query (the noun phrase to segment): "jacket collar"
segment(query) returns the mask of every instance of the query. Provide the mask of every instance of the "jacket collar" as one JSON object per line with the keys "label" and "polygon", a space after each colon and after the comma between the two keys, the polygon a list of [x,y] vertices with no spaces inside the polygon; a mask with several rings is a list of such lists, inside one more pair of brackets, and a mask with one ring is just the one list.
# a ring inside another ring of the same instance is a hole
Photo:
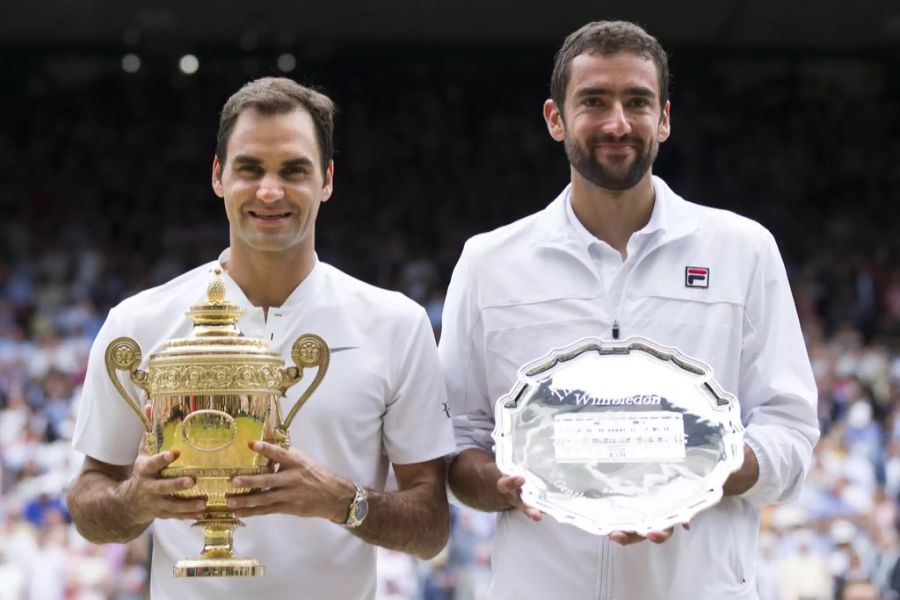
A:
{"label": "jacket collar", "polygon": [[[652,179],[655,195],[654,209],[650,220],[643,230],[648,232],[659,231],[658,241],[660,245],[688,235],[697,229],[701,223],[701,216],[697,206],[686,201],[671,190],[661,178],[653,175]],[[585,246],[568,221],[566,206],[572,191],[570,183],[554,201],[538,214],[532,231],[530,240],[532,245],[565,249],[572,249]]]}

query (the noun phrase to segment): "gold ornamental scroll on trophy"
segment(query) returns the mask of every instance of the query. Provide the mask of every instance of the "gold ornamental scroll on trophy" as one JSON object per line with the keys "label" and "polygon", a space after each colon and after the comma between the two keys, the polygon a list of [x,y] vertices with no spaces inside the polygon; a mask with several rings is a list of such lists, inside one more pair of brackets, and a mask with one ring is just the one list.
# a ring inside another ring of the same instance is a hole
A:
{"label": "gold ornamental scroll on trophy", "polygon": [[[270,460],[248,448],[250,442],[262,440],[289,447],[289,427],[295,415],[318,387],[328,369],[330,350],[321,337],[311,334],[302,335],[294,342],[290,355],[296,366],[285,367],[280,355],[269,350],[266,341],[243,336],[236,323],[243,310],[226,300],[221,268],[214,268],[205,302],[193,306],[187,314],[194,322],[190,336],[168,341],[159,352],[150,356],[148,371],[141,370],[142,354],[137,341],[124,336],[110,342],[105,353],[106,369],[117,391],[140,418],[146,430],[147,453],[178,451],[178,458],[161,472],[162,478],[193,477],[197,483],[189,489],[175,493],[179,498],[207,498],[206,512],[193,526],[203,528],[204,546],[199,556],[178,561],[173,571],[177,577],[262,576],[265,568],[254,558],[240,556],[233,551],[233,530],[243,524],[226,506],[227,497],[257,491],[250,488],[235,488],[230,484],[233,477],[271,472]],[[283,419],[279,400],[289,388],[301,380],[304,369],[317,367],[314,379]],[[139,401],[131,396],[119,380],[116,370],[128,371],[131,381],[148,395],[152,416],[146,416]]]}

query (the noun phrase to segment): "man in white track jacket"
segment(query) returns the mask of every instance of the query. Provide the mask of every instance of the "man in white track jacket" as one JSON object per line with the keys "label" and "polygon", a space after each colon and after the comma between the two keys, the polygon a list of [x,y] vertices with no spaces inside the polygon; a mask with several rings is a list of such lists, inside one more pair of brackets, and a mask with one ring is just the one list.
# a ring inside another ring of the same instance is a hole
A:
{"label": "man in white track jacket", "polygon": [[[460,500],[481,510],[500,511],[494,547],[492,598],[521,600],[654,599],[756,599],[755,570],[760,506],[785,501],[796,495],[810,466],[818,432],[815,410],[816,390],[782,260],[772,236],[760,225],[739,215],[686,202],[650,172],[660,144],[670,136],[667,55],[655,39],[631,23],[601,22],[587,25],[567,38],[557,57],[544,115],[551,137],[564,143],[571,166],[571,184],[544,211],[468,241],[454,273],[446,300],[440,349],[460,452],[450,465],[450,487]],[[717,382],[739,399],[745,431],[744,465],[726,481],[722,502],[696,516],[687,528],[650,532],[645,538],[625,531],[598,537],[543,515],[521,502],[522,477],[502,476],[493,459],[494,401],[510,389],[521,365],[588,335],[612,340],[640,336],[673,347],[712,366]]]}

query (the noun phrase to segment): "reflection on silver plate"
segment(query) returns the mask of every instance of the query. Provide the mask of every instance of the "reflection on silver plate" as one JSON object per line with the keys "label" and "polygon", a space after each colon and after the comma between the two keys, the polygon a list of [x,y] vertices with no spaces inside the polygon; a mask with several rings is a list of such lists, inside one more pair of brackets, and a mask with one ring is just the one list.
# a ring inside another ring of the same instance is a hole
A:
{"label": "reflection on silver plate", "polygon": [[503,473],[525,477],[522,500],[559,520],[601,536],[617,530],[645,533],[689,521],[696,513],[719,502],[727,475],[741,467],[743,459],[743,432],[738,401],[714,382],[712,368],[677,351],[641,338],[610,342],[587,337],[563,349],[554,349],[545,356],[522,367],[511,391],[497,401],[495,437],[497,465]]}

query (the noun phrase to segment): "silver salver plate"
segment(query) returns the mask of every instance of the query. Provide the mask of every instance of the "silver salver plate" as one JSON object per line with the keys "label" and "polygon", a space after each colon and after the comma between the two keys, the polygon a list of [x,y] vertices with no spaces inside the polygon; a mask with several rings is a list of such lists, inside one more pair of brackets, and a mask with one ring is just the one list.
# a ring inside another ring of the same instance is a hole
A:
{"label": "silver salver plate", "polygon": [[523,501],[560,521],[602,536],[620,530],[644,534],[682,523],[721,500],[725,480],[743,462],[743,432],[738,401],[716,384],[710,367],[673,349],[639,337],[612,342],[586,338],[522,366],[512,390],[497,400],[494,436],[498,468],[505,474],[524,476]]}

